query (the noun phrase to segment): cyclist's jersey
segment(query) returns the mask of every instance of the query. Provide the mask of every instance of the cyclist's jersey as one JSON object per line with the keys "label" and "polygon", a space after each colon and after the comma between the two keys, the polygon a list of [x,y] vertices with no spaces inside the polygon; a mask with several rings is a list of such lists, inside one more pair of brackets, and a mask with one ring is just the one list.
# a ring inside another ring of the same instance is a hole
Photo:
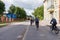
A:
{"label": "cyclist's jersey", "polygon": [[50,23],[53,24],[57,24],[57,23],[56,19],[52,19]]}
{"label": "cyclist's jersey", "polygon": [[39,23],[39,19],[37,17],[35,20],[36,23]]}

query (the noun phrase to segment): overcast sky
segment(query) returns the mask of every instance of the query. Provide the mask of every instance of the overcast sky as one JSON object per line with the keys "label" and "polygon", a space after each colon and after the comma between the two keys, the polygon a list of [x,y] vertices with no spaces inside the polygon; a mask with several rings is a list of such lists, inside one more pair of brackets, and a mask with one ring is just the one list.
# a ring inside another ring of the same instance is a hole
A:
{"label": "overcast sky", "polygon": [[32,15],[31,14],[36,7],[37,9],[37,7],[42,5],[43,1],[44,0],[2,0],[5,4],[6,10],[8,10],[11,4],[15,4],[13,5],[18,6],[24,8],[28,15]]}

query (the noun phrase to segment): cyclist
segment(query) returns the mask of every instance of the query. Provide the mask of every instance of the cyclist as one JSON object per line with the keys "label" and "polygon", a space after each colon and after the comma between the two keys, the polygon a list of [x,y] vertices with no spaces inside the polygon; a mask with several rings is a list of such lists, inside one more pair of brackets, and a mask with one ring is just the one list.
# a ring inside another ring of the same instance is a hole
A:
{"label": "cyclist", "polygon": [[52,24],[52,31],[56,29],[54,28],[57,28],[56,24],[57,26],[57,22],[55,18],[52,18],[51,22],[49,23]]}
{"label": "cyclist", "polygon": [[35,20],[35,24],[38,31],[39,25],[39,20],[36,16]]}
{"label": "cyclist", "polygon": [[30,22],[31,27],[34,21],[31,17]]}

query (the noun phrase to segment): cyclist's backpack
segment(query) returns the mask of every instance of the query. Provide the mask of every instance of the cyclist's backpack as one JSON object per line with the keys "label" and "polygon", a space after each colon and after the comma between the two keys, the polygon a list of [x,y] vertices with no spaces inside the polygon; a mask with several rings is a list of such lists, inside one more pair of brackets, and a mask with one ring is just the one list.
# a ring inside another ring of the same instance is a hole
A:
{"label": "cyclist's backpack", "polygon": [[39,22],[39,19],[37,18],[34,20],[37,22]]}
{"label": "cyclist's backpack", "polygon": [[52,19],[51,22],[51,24],[57,24],[57,23],[56,19]]}

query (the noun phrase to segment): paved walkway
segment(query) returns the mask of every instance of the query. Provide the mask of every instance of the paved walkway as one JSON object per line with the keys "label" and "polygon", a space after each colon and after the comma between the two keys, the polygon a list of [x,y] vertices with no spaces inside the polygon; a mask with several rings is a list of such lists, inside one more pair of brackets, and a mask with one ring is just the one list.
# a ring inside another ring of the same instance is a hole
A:
{"label": "paved walkway", "polygon": [[28,31],[25,35],[24,40],[60,40],[60,34],[56,35],[56,34],[50,32],[49,27],[45,26],[40,26],[39,31],[36,30],[35,26],[30,26]]}

